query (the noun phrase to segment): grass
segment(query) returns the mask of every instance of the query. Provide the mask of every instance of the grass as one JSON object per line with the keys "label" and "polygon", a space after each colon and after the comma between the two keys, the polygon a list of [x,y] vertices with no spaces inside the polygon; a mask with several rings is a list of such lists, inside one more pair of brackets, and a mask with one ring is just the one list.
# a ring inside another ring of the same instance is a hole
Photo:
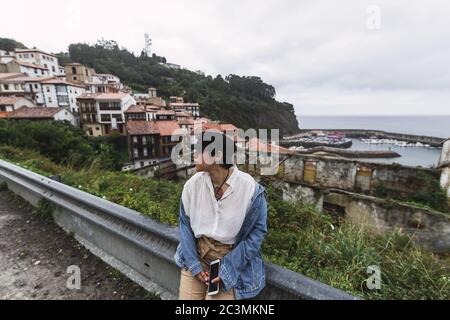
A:
{"label": "grass", "polygon": [[[437,256],[426,250],[414,245],[409,237],[399,232],[388,232],[383,235],[376,235],[361,227],[342,220],[332,219],[329,215],[319,212],[313,207],[300,202],[289,202],[281,200],[281,192],[268,182],[268,219],[269,231],[263,246],[263,255],[267,260],[337,288],[366,299],[450,299],[449,258]],[[172,225],[178,224],[178,203],[182,188],[182,183],[163,181],[135,176],[128,173],[103,171],[92,169],[75,170],[71,168],[57,165],[35,153],[17,149],[19,156],[12,149],[8,149],[11,160],[31,170],[45,175],[60,174],[64,183],[135,210],[162,222]],[[368,290],[366,283],[368,277],[367,268],[374,265],[381,269],[381,290]],[[0,146],[0,157],[5,157],[2,150]]]}

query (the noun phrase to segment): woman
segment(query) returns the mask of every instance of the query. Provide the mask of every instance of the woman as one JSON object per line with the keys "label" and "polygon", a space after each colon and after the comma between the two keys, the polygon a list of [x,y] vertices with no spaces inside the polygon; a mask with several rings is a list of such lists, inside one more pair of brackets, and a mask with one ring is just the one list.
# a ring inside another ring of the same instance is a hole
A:
{"label": "woman", "polygon": [[[185,183],[180,202],[180,240],[174,258],[181,272],[179,300],[226,300],[253,298],[265,287],[265,269],[260,250],[264,237],[267,232],[267,209],[265,189],[248,174],[241,171],[233,164],[234,155],[236,148],[233,141],[227,136],[221,133],[214,133],[211,140],[205,139],[205,133],[199,138],[199,152],[194,155],[197,173]],[[212,279],[212,283],[219,283],[219,293],[212,296],[207,294],[209,263],[217,259],[221,260],[218,278]],[[215,148],[211,148],[213,142]]]}

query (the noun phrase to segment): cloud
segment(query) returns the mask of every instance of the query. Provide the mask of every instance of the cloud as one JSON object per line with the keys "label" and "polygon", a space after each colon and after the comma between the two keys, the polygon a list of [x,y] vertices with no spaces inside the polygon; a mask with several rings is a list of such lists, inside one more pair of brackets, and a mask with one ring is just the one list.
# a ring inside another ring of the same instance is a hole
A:
{"label": "cloud", "polygon": [[[293,102],[298,114],[366,114],[393,113],[398,114],[449,113],[450,61],[450,21],[447,16],[450,6],[447,0],[436,0],[432,2],[399,0],[380,0],[375,2],[363,0],[335,1],[251,1],[218,1],[198,0],[189,2],[180,0],[162,1],[148,1],[130,0],[125,2],[74,0],[66,4],[66,11],[61,4],[55,7],[50,0],[41,0],[40,5],[29,11],[20,3],[8,2],[1,6],[8,12],[18,12],[1,18],[0,27],[6,37],[12,37],[29,45],[56,52],[64,50],[73,42],[95,42],[97,38],[113,39],[137,53],[142,49],[146,31],[153,39],[153,50],[173,62],[193,70],[202,70],[209,74],[225,74],[257,75],[276,87],[278,100]],[[380,8],[380,29],[368,29],[367,20],[374,16],[366,11],[370,4]],[[22,18],[19,24],[16,18],[19,12]]]}

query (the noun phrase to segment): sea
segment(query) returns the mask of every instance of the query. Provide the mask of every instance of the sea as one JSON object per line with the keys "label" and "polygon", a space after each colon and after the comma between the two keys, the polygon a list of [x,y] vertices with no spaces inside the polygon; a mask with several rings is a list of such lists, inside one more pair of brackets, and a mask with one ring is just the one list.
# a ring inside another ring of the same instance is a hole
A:
{"label": "sea", "polygon": [[[323,116],[305,116],[297,116],[300,129],[366,129],[381,130],[390,132],[419,135],[437,137],[444,139],[450,137],[450,115],[428,116]],[[390,144],[368,144],[364,143],[358,139],[353,139],[353,144],[350,150],[386,150],[390,149],[400,154],[400,158],[380,159],[364,159],[364,161],[390,163],[397,163],[403,165],[412,166],[433,167],[437,166],[441,152],[441,148],[409,147],[400,147]]]}

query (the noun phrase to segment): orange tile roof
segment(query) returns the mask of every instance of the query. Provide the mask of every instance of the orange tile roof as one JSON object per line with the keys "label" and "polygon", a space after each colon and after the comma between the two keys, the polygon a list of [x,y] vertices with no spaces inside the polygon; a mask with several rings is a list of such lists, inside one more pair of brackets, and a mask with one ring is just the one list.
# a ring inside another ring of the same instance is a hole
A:
{"label": "orange tile roof", "polygon": [[155,113],[158,115],[175,115],[175,111],[171,110],[159,110]]}
{"label": "orange tile roof", "polygon": [[192,115],[192,114],[187,112],[181,111],[179,112],[175,112],[175,115],[178,117],[191,117]]}
{"label": "orange tile roof", "polygon": [[144,113],[145,111],[145,110],[144,106],[136,105],[132,105],[123,113]]}
{"label": "orange tile roof", "polygon": [[83,93],[83,94],[77,97],[76,99],[95,99],[101,94],[99,93]]}
{"label": "orange tile roof", "polygon": [[99,94],[96,98],[98,100],[110,100],[121,99],[128,95],[127,93],[119,92],[117,93],[103,93]]}
{"label": "orange tile roof", "polygon": [[238,128],[232,124],[220,124],[220,129],[223,131],[233,131],[238,130]]}
{"label": "orange tile roof", "polygon": [[15,49],[14,51],[17,53],[35,52],[37,52],[54,57],[58,57],[56,55],[49,53],[43,51],[39,49]]}
{"label": "orange tile roof", "polygon": [[53,118],[53,116],[62,110],[66,110],[63,108],[59,108],[53,107],[49,108],[43,107],[31,107],[33,108],[26,107],[22,107],[12,112],[8,116],[8,118]]}
{"label": "orange tile roof", "polygon": [[7,97],[1,97],[0,95],[0,105],[13,105],[19,100],[25,98],[13,96]]}
{"label": "orange tile roof", "polygon": [[0,73],[0,80],[14,78],[21,76],[23,76],[26,74],[22,73]]}
{"label": "orange tile roof", "polygon": [[31,63],[29,63],[17,60],[12,60],[14,61],[18,64],[23,66],[30,67],[38,69],[48,70],[49,69],[43,66]]}
{"label": "orange tile roof", "polygon": [[85,88],[85,86],[68,82],[64,80],[54,77],[40,81],[42,82],[40,83],[49,84],[62,84],[70,86],[80,87],[81,88]]}
{"label": "orange tile roof", "polygon": [[12,113],[10,112],[0,112],[0,118],[7,118],[9,113]]}
{"label": "orange tile roof", "polygon": [[[201,125],[202,131],[210,130],[221,131],[221,132],[228,131],[234,131],[238,129],[237,127],[232,124],[226,124],[208,123],[202,123]],[[200,127],[200,122],[199,125]]]}
{"label": "orange tile roof", "polygon": [[152,121],[129,120],[126,124],[126,129],[128,133],[129,134],[133,135],[154,134],[159,134],[159,130],[157,124],[156,126],[156,122]]}
{"label": "orange tile roof", "polygon": [[176,121],[156,121],[156,124],[159,130],[161,136],[171,136],[175,130],[180,129],[180,127]]}

